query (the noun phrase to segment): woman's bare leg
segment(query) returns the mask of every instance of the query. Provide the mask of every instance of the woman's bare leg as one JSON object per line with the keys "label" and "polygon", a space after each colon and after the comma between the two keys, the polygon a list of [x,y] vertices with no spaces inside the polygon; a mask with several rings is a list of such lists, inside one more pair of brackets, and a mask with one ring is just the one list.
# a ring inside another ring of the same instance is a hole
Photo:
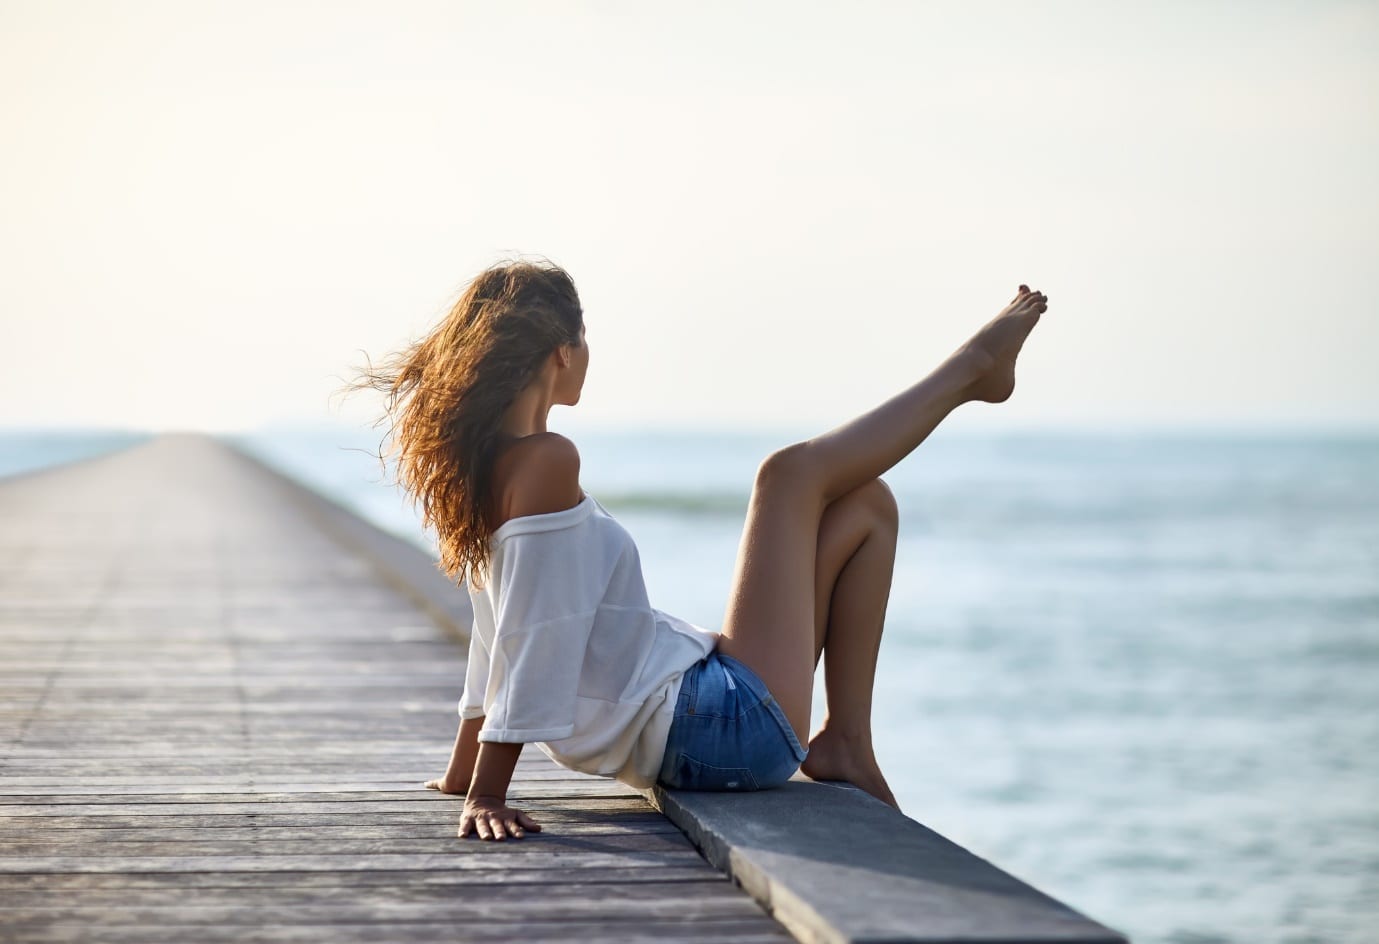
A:
{"label": "woman's bare leg", "polygon": [[1013,392],[1015,358],[1046,305],[1044,295],[1023,289],[1014,300],[923,380],[834,430],[772,453],[759,466],[747,513],[719,645],[720,651],[745,663],[765,681],[802,743],[809,733],[815,654],[814,650],[817,544],[823,512],[830,502],[887,471],[921,443],[954,408],[972,399],[1002,402]]}
{"label": "woman's bare leg", "polygon": [[873,747],[871,717],[875,673],[894,566],[899,525],[898,505],[890,488],[876,478],[829,504],[823,515],[817,544],[815,662],[825,653],[826,715],[821,727],[809,741],[809,754],[801,769],[814,780],[845,780],[892,806],[899,807],[878,764]]}

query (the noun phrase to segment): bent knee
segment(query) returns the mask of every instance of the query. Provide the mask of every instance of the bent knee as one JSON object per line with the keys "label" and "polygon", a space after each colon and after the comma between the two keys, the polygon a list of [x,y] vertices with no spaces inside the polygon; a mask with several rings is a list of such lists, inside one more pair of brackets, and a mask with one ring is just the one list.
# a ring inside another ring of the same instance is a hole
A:
{"label": "bent knee", "polygon": [[778,486],[809,481],[812,473],[814,464],[807,443],[796,442],[776,450],[763,459],[757,469],[755,480],[757,486]]}
{"label": "bent knee", "polygon": [[884,480],[876,478],[859,487],[858,492],[862,493],[862,499],[877,521],[890,528],[898,528],[899,512],[898,503],[892,490]]}

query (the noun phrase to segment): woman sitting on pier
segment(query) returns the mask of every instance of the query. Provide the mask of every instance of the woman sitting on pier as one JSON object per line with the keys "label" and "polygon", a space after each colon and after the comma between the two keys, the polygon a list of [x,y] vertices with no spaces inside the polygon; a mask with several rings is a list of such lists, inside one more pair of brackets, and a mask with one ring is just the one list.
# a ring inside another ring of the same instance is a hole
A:
{"label": "woman sitting on pier", "polygon": [[[580,456],[573,441],[546,428],[552,406],[578,404],[590,357],[581,305],[569,274],[548,263],[511,262],[493,266],[475,278],[441,324],[382,369],[368,369],[366,384],[387,393],[401,484],[421,503],[424,525],[437,528],[443,570],[467,585],[475,615],[455,746],[446,774],[425,786],[466,797],[458,834],[497,840],[542,828],[526,813],[506,805],[506,793],[523,743],[532,742],[560,765],[644,788],[654,783],[681,789],[746,790],[777,787],[799,770],[815,780],[846,780],[890,805],[897,805],[873,754],[870,718],[875,670],[896,549],[897,507],[890,489],[878,478],[918,446],[954,408],[968,401],[1004,402],[1013,392],[1015,359],[1048,301],[1022,284],[1010,303],[922,380],[833,430],[766,455],[757,469],[721,632],[712,632],[649,606],[636,545],[628,533],[579,482]],[[819,731],[810,736],[813,676],[824,651],[827,712]]]}

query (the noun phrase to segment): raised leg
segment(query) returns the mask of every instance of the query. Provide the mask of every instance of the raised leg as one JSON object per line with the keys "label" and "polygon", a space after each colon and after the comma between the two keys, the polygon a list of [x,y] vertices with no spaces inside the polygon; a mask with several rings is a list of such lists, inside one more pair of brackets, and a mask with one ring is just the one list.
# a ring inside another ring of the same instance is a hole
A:
{"label": "raised leg", "polygon": [[1001,402],[1013,391],[1015,358],[1046,304],[1043,295],[1023,289],[1007,307],[923,380],[832,431],[774,452],[760,464],[750,500],[719,643],[720,650],[750,666],[767,684],[802,743],[808,737],[815,661],[817,544],[823,513],[830,502],[884,473],[920,444],[955,407],[971,399]]}

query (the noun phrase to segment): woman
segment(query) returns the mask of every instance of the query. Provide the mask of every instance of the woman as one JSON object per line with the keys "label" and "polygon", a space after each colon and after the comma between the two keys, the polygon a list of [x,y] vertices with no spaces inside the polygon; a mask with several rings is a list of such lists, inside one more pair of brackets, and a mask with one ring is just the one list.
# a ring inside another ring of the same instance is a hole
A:
{"label": "woman", "polygon": [[[437,528],[443,571],[467,583],[476,614],[457,736],[447,772],[426,787],[467,796],[458,834],[498,840],[542,829],[528,814],[506,805],[506,792],[523,743],[532,742],[561,765],[645,787],[654,782],[682,789],[759,789],[778,786],[800,769],[812,779],[847,781],[898,809],[873,753],[870,716],[874,675],[896,548],[897,507],[880,476],[912,451],[954,408],[967,401],[1003,402],[1013,392],[1015,359],[1048,300],[1022,284],[1013,300],[925,378],[837,428],[770,453],[756,472],[722,629],[718,634],[650,607],[632,538],[580,484],[576,444],[546,428],[551,407],[578,403],[590,359],[582,310],[570,275],[550,263],[511,262],[495,265],[476,277],[440,325],[381,370],[367,369],[365,385],[387,392],[401,483],[421,504],[424,524]],[[826,718],[810,737],[812,682],[825,650]]]}

